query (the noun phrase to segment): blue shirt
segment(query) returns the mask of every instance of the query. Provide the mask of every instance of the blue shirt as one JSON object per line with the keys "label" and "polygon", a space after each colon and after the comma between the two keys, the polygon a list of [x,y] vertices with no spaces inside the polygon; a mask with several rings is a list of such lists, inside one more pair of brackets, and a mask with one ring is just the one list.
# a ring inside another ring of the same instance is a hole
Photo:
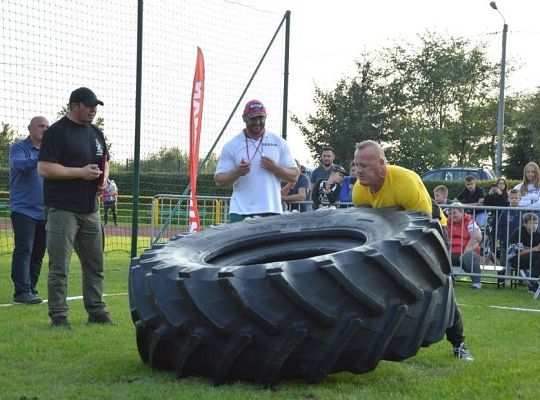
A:
{"label": "blue shirt", "polygon": [[356,177],[348,176],[346,176],[343,180],[339,197],[339,201],[342,202],[352,202],[352,189],[349,188],[349,185],[354,184],[356,181]]}
{"label": "blue shirt", "polygon": [[10,210],[26,215],[37,220],[45,220],[43,196],[43,178],[38,175],[37,168],[39,149],[34,147],[31,142],[29,136],[25,139],[15,143],[11,146],[9,154],[9,185],[10,193],[9,198]]}

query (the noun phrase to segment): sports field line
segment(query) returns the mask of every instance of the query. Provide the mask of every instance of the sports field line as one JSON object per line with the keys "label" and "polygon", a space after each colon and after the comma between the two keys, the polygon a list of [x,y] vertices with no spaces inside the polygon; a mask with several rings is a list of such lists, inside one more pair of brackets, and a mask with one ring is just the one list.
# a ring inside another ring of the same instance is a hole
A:
{"label": "sports field line", "polygon": [[494,305],[484,306],[473,305],[465,304],[458,304],[461,308],[461,306],[465,307],[486,308],[490,308],[508,310],[512,311],[529,312],[533,312],[537,313],[540,312],[540,309],[521,308],[517,307],[498,306]]}
{"label": "sports field line", "polygon": [[[105,297],[122,296],[126,296],[129,294],[127,293],[114,293],[110,294],[106,294],[102,295]],[[67,301],[82,300],[84,296],[80,295],[79,296],[75,296],[67,297]],[[0,307],[19,306],[22,304],[18,304],[8,303],[6,304],[0,304]],[[42,304],[48,302],[48,300],[44,299]]]}

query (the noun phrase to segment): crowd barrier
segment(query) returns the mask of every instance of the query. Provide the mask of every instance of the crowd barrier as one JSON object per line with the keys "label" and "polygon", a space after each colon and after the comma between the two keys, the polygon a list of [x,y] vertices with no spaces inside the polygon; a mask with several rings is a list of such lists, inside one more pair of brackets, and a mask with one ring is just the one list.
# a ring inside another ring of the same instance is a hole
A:
{"label": "crowd barrier", "polygon": [[[517,265],[511,266],[507,257],[509,246],[508,240],[515,229],[519,229],[523,226],[522,215],[531,212],[540,215],[540,209],[521,207],[520,208],[465,205],[466,211],[477,221],[482,233],[482,238],[479,251],[480,261],[480,273],[466,272],[461,265],[452,265],[453,274],[456,278],[481,276],[483,283],[493,283],[500,287],[508,286],[515,288],[522,283],[538,281],[538,277],[533,277],[531,266],[533,260],[532,251],[528,263],[519,258]],[[189,195],[157,194],[148,201],[140,215],[139,238],[138,248],[144,249],[153,243],[166,241],[176,236],[187,232],[189,225]],[[129,252],[131,209],[129,202],[118,202],[119,226],[108,225],[105,229],[106,241],[106,251],[120,250]],[[198,196],[197,203],[202,229],[228,221],[229,206],[230,198],[221,196]],[[13,239],[9,211],[0,209],[0,254],[12,253]],[[283,208],[287,211],[291,204],[301,205],[306,212],[312,209],[311,201],[286,203]],[[517,215],[517,222],[511,233],[510,215],[509,211]],[[446,213],[453,208],[463,208],[463,206],[449,204],[442,207]],[[338,203],[335,207],[351,207],[352,203]]]}

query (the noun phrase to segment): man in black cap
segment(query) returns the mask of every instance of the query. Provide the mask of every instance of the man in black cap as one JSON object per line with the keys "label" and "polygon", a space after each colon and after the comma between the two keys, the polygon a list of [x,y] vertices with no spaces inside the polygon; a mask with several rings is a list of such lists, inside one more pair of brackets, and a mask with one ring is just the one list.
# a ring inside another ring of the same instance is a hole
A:
{"label": "man in black cap", "polygon": [[73,328],[67,319],[68,307],[66,300],[67,294],[69,264],[74,248],[81,263],[84,306],[88,314],[88,323],[113,324],[103,302],[103,282],[104,276],[103,241],[97,192],[105,188],[108,175],[108,153],[103,132],[92,123],[97,111],[97,105],[104,105],[89,88],[81,87],[72,92],[69,101],[69,111],[67,115],[50,126],[43,136],[38,165],[39,174],[44,178],[44,201],[47,216],[46,231],[47,248],[49,257],[48,292],[48,307],[52,327]]}

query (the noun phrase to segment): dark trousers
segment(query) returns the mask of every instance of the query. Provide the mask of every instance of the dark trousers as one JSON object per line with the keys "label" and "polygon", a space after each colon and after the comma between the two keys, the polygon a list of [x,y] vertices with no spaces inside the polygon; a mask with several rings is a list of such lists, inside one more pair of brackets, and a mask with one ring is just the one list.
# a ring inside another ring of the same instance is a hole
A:
{"label": "dark trousers", "polygon": [[45,221],[34,219],[24,214],[16,212],[11,212],[11,219],[14,235],[14,249],[12,257],[12,264],[11,277],[14,284],[15,291],[14,296],[28,292],[32,292],[37,293],[36,286],[39,278],[46,247]]}
{"label": "dark trousers", "polygon": [[453,323],[451,327],[447,328],[446,333],[447,340],[454,346],[452,347],[457,347],[463,342],[465,338],[463,334],[463,324],[461,316],[459,309],[456,304],[454,315]]}
{"label": "dark trousers", "polygon": [[104,224],[107,225],[108,221],[108,217],[109,211],[111,211],[113,216],[113,220],[114,224],[117,224],[117,209],[116,202],[105,202],[104,205]]}

